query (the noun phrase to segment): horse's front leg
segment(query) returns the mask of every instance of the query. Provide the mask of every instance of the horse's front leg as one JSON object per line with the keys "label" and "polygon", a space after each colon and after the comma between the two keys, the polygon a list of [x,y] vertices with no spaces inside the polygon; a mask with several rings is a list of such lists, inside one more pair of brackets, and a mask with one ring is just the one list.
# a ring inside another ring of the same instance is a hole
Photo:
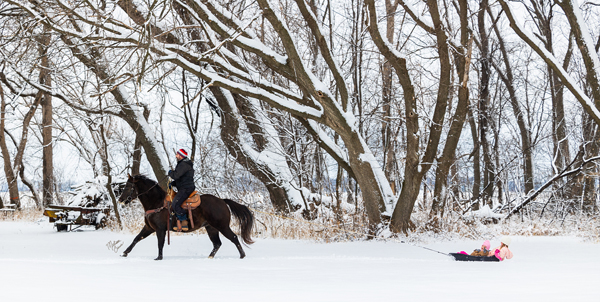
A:
{"label": "horse's front leg", "polygon": [[[127,257],[127,256],[138,242],[147,237],[155,231],[147,225],[144,225],[143,229],[140,232],[134,239],[130,246],[125,250],[121,256],[123,257]],[[164,242],[164,233],[163,235],[163,244]]]}
{"label": "horse's front leg", "polygon": [[166,233],[166,231],[168,230],[160,228],[162,229],[157,230],[156,235],[157,233],[158,245],[158,257],[153,260],[162,260],[163,258],[163,249],[165,241]]}

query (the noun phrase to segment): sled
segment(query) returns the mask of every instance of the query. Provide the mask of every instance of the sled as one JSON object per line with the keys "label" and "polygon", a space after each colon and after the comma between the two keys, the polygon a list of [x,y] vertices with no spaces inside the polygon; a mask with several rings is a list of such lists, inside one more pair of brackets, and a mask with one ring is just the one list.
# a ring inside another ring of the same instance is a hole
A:
{"label": "sled", "polygon": [[453,257],[456,261],[482,261],[495,262],[499,262],[498,258],[494,256],[475,256],[467,255],[459,253],[449,253],[449,255]]}

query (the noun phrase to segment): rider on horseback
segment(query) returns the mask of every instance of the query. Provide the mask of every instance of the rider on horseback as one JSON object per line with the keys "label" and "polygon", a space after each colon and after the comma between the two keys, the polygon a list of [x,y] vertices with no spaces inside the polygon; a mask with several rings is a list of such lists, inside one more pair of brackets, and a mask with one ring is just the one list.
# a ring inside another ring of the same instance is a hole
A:
{"label": "rider on horseback", "polygon": [[195,189],[193,163],[187,156],[187,152],[183,149],[179,149],[176,153],[177,164],[174,171],[168,171],[168,176],[172,178],[173,180],[170,185],[174,186],[179,190],[173,200],[173,206],[177,219],[177,226],[173,228],[176,231],[182,230],[184,231],[188,231],[187,213],[181,206],[183,203]]}

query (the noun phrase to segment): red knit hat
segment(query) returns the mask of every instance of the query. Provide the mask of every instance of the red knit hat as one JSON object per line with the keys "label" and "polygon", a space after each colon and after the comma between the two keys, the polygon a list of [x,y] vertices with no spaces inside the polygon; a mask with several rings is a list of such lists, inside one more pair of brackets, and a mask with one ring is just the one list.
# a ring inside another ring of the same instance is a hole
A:
{"label": "red knit hat", "polygon": [[188,156],[187,152],[183,149],[179,149],[177,152],[177,154],[178,154],[183,157],[187,157]]}

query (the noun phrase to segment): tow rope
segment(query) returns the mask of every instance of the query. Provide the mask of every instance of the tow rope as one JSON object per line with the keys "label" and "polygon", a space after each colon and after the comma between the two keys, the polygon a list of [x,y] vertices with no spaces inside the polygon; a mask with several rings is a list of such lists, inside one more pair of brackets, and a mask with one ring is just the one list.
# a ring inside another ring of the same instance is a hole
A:
{"label": "tow rope", "polygon": [[275,214],[257,210],[248,206],[252,210],[256,212],[280,218],[286,220],[291,220],[310,224],[326,228],[337,230],[343,232],[350,233],[363,236],[367,236],[380,239],[386,241],[390,240],[395,242],[409,245],[415,247],[421,248],[447,256],[451,256],[450,254],[439,251],[426,247],[410,243],[406,241],[393,238],[386,238],[382,236],[378,235],[371,235],[363,232],[351,231],[343,229],[333,226],[329,226],[322,224],[309,221],[296,219]]}

